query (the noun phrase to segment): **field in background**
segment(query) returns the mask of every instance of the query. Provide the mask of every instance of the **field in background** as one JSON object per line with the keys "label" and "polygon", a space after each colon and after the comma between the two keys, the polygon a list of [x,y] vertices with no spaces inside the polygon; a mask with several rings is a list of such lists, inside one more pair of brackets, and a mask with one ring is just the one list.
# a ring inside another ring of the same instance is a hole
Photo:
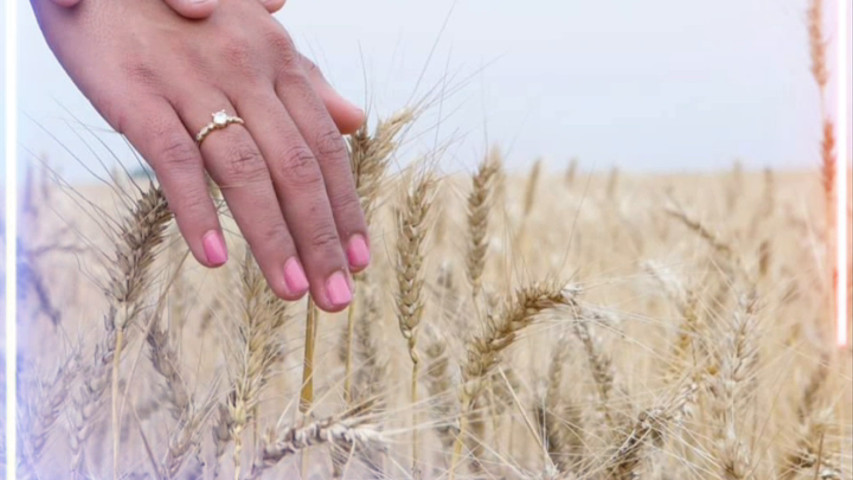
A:
{"label": "field in background", "polygon": [[[853,430],[851,352],[834,348],[821,181],[817,173],[743,172],[736,168],[716,175],[648,176],[586,173],[574,163],[561,172],[535,166],[525,175],[506,175],[497,152],[488,155],[476,174],[438,178],[421,165],[393,177],[384,172],[396,138],[393,118],[351,143],[360,196],[371,213],[372,267],[359,279],[352,313],[316,315],[316,342],[306,342],[306,302],[282,303],[269,293],[232,222],[228,240],[231,257],[226,267],[209,271],[197,265],[173,226],[160,193],[143,181],[68,190],[35,178],[26,193],[21,328],[21,470],[40,478],[109,478],[116,472],[123,478],[384,478],[559,478],[563,479],[696,478],[851,478]],[[310,393],[305,390],[306,345],[314,350]]]}

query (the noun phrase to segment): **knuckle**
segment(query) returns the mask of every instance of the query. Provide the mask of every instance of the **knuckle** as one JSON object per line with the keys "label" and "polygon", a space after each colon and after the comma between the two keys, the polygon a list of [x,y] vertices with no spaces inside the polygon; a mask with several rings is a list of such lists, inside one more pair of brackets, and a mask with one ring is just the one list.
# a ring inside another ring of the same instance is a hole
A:
{"label": "knuckle", "polygon": [[89,98],[92,104],[97,106],[98,109],[116,132],[122,135],[127,135],[129,127],[134,123],[129,119],[134,118],[135,112],[121,101],[121,98],[99,90],[91,93]]}
{"label": "knuckle", "polygon": [[318,151],[321,155],[333,157],[343,157],[348,153],[342,136],[336,131],[328,131],[318,136],[316,142]]}
{"label": "knuckle", "polygon": [[285,62],[278,72],[278,85],[283,89],[287,89],[294,93],[300,93],[310,88],[310,83],[305,71],[301,67],[295,66],[289,63]]}
{"label": "knuckle", "polygon": [[125,77],[129,79],[129,83],[143,86],[144,87],[154,87],[158,85],[160,77],[155,68],[149,63],[135,58],[131,58],[121,64],[121,69],[124,73]]}
{"label": "knuckle", "polygon": [[290,35],[281,27],[276,25],[277,28],[268,29],[264,39],[269,52],[273,52],[275,60],[281,65],[286,68],[297,64],[300,55]]}
{"label": "knuckle", "polygon": [[361,219],[362,217],[360,201],[359,201],[355,192],[349,189],[341,191],[335,191],[329,192],[329,200],[334,211],[342,214],[342,217],[349,219]]}
{"label": "knuckle", "polygon": [[315,62],[304,56],[300,54],[299,56],[299,60],[304,71],[309,74],[320,74],[319,68]]}
{"label": "knuckle", "polygon": [[289,235],[286,227],[281,221],[276,221],[272,222],[267,222],[259,233],[260,241],[264,243],[264,245],[271,246],[273,251],[281,250],[282,245],[286,245],[290,242],[287,241]]}
{"label": "knuckle", "polygon": [[311,233],[309,240],[310,246],[314,249],[322,251],[329,251],[333,249],[340,249],[340,241],[335,229],[328,225],[323,225]]}
{"label": "knuckle", "polygon": [[203,192],[190,191],[188,192],[180,192],[177,200],[168,202],[175,217],[177,222],[204,222],[209,220],[207,216],[209,207],[209,197]]}
{"label": "knuckle", "polygon": [[301,145],[292,147],[283,155],[283,159],[278,165],[279,173],[286,182],[309,187],[317,187],[322,180],[316,160],[312,152],[306,146]]}
{"label": "knuckle", "polygon": [[230,34],[226,42],[221,47],[223,58],[226,64],[243,69],[244,72],[252,66],[255,55],[255,50],[251,42],[248,37],[238,34]]}
{"label": "knuckle", "polygon": [[197,168],[200,163],[200,156],[197,148],[182,135],[163,132],[163,134],[154,137],[162,139],[155,153],[157,157],[155,161],[158,167],[173,170],[183,171]]}
{"label": "knuckle", "polygon": [[266,165],[259,151],[254,147],[247,144],[243,144],[234,147],[228,152],[225,163],[224,173],[230,181],[243,182],[253,182],[263,180],[267,173]]}
{"label": "knuckle", "polygon": [[266,42],[268,46],[272,49],[279,60],[285,63],[291,62],[299,56],[292,38],[282,29],[275,29],[267,35]]}

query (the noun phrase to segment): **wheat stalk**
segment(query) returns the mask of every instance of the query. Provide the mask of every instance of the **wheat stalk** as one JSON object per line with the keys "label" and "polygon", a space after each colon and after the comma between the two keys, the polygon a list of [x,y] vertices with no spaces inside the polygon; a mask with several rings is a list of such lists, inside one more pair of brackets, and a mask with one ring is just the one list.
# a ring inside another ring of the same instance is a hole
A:
{"label": "wheat stalk", "polygon": [[314,395],[314,367],[315,349],[317,333],[317,322],[319,314],[318,309],[313,301],[309,296],[306,312],[305,343],[304,348],[303,369],[299,408],[300,413],[307,415],[310,411],[313,405]]}

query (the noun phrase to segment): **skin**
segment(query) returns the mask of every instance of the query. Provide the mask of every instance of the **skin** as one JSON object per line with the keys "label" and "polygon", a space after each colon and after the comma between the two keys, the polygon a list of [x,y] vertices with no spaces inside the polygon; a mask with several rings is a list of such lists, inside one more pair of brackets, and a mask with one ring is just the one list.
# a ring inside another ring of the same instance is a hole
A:
{"label": "skin", "polygon": [[[86,0],[69,9],[48,0],[33,0],[35,12],[49,45],[72,79],[114,129],[125,135],[154,170],[184,238],[197,261],[212,268],[226,262],[222,255],[211,255],[210,245],[223,237],[220,224],[207,188],[205,172],[216,182],[271,289],[281,298],[295,301],[309,291],[319,308],[328,311],[341,311],[351,300],[351,274],[368,266],[369,252],[367,230],[355,189],[342,132],[354,132],[364,121],[363,112],[346,102],[325,82],[319,70],[296,50],[287,32],[257,0],[235,0],[221,3],[203,23],[179,16],[165,3],[134,0]],[[211,121],[211,114],[222,109],[245,120],[245,125],[233,124],[211,133],[199,146],[194,135]],[[294,282],[294,266],[305,274],[302,282]]]}
{"label": "skin", "polygon": [[[218,0],[162,0],[167,4],[177,13],[189,19],[204,19],[210,16],[216,8],[218,4]],[[281,9],[285,4],[285,0],[258,0],[270,13],[274,13]],[[51,0],[56,4],[67,8],[75,6],[83,0]]]}

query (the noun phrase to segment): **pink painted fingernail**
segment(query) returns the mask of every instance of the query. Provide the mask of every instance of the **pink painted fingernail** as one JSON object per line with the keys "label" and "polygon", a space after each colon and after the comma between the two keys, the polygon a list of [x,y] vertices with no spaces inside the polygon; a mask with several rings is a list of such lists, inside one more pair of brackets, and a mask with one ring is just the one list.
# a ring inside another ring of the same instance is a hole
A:
{"label": "pink painted fingernail", "polygon": [[335,306],[343,306],[348,304],[352,299],[352,293],[343,272],[337,271],[326,280],[326,291],[329,301]]}
{"label": "pink painted fingernail", "polygon": [[347,255],[350,266],[358,269],[366,267],[370,261],[370,253],[365,238],[359,234],[355,234],[349,241],[347,247]]}
{"label": "pink painted fingernail", "polygon": [[219,266],[225,264],[228,258],[227,248],[223,236],[219,231],[212,230],[203,235],[203,247],[208,263],[213,266]]}
{"label": "pink painted fingernail", "polygon": [[285,283],[288,289],[295,295],[302,295],[308,290],[309,284],[303,269],[297,259],[294,257],[286,261],[284,268]]}

